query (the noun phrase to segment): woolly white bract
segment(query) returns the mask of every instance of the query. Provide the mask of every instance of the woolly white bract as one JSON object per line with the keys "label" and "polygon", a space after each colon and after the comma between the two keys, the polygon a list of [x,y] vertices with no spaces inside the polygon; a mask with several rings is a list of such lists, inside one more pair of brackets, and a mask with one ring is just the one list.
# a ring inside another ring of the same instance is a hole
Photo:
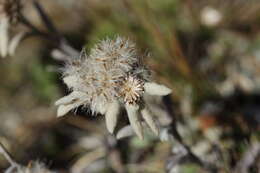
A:
{"label": "woolly white bract", "polygon": [[89,107],[93,114],[97,113],[106,114],[106,122],[109,132],[113,133],[114,129],[116,125],[120,107],[124,106],[126,108],[130,122],[137,135],[141,138],[143,137],[140,119],[142,114],[144,120],[155,133],[158,133],[158,129],[154,122],[151,113],[148,111],[142,98],[144,94],[161,95],[167,95],[172,91],[168,88],[149,81],[149,70],[143,65],[142,58],[139,54],[134,43],[127,39],[118,37],[114,40],[106,39],[97,44],[90,52],[89,56],[83,51],[80,58],[76,59],[71,59],[66,65],[63,71],[63,80],[64,82],[72,92],[68,95],[58,100],[55,104],[59,106],[57,116],[62,116],[71,110],[81,105]]}

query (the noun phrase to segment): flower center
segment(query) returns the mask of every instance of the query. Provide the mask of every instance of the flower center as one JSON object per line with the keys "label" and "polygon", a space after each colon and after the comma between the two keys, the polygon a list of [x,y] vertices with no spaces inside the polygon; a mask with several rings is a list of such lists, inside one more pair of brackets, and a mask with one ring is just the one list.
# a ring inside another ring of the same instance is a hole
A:
{"label": "flower center", "polygon": [[144,92],[144,82],[140,79],[134,76],[129,76],[125,77],[120,86],[119,96],[123,97],[123,99],[126,104],[135,104],[139,101],[141,97]]}

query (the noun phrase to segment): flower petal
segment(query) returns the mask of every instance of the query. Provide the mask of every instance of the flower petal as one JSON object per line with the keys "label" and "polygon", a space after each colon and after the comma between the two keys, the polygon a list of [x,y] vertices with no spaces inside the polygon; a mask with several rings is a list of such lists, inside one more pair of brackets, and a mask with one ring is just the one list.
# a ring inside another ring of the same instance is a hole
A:
{"label": "flower petal", "polygon": [[64,83],[69,87],[67,88],[72,88],[74,86],[78,83],[78,77],[74,75],[69,75],[71,76],[67,76],[63,78]]}
{"label": "flower petal", "polygon": [[163,85],[161,85],[151,82],[146,82],[144,85],[145,92],[151,95],[157,95],[162,96],[170,94],[172,91],[172,90]]}
{"label": "flower petal", "polygon": [[96,111],[103,115],[107,112],[108,106],[108,104],[104,103],[103,104],[99,104],[96,108]]}
{"label": "flower petal", "polygon": [[141,114],[143,118],[148,125],[155,134],[158,135],[159,133],[159,129],[156,124],[152,114],[148,108],[145,108],[141,110]]}
{"label": "flower petal", "polygon": [[118,101],[115,101],[109,104],[108,105],[107,111],[105,115],[106,123],[107,128],[110,133],[113,134],[115,128],[117,123],[117,119],[119,114],[120,109],[120,105]]}
{"label": "flower petal", "polygon": [[69,112],[71,110],[76,107],[74,104],[71,104],[67,105],[60,105],[57,110],[57,117],[59,117],[63,116]]}
{"label": "flower petal", "polygon": [[60,61],[64,61],[68,59],[69,58],[71,58],[63,52],[57,49],[53,49],[55,50],[52,50],[51,55],[54,59]]}
{"label": "flower petal", "polygon": [[133,128],[129,125],[128,125],[124,127],[117,132],[116,137],[117,139],[121,139],[127,137],[133,136],[134,134]]}
{"label": "flower petal", "polygon": [[58,108],[57,113],[57,117],[60,117],[64,115],[70,111],[71,110],[75,108],[80,106],[80,105],[84,104],[85,100],[83,99],[79,99],[81,100],[78,100],[70,104],[64,105],[60,105]]}
{"label": "flower petal", "polygon": [[8,52],[8,47],[9,35],[8,31],[9,27],[9,19],[5,17],[1,19],[0,22],[0,53],[2,57],[6,57]]}
{"label": "flower petal", "polygon": [[141,123],[139,120],[139,106],[137,105],[132,105],[126,104],[125,106],[128,116],[130,123],[133,129],[137,135],[140,139],[143,139],[143,135]]}
{"label": "flower petal", "polygon": [[58,105],[69,104],[78,100],[78,99],[85,98],[83,97],[87,94],[78,91],[74,91],[68,95],[63,97],[55,102],[55,105]]}

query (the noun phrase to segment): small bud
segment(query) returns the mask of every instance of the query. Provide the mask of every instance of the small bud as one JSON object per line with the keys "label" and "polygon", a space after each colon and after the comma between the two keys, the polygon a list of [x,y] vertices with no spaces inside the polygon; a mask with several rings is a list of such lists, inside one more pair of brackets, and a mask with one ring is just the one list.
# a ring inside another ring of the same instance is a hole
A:
{"label": "small bud", "polygon": [[208,7],[203,8],[201,12],[201,22],[205,25],[211,27],[217,26],[221,21],[223,17],[220,11],[211,7],[207,6]]}

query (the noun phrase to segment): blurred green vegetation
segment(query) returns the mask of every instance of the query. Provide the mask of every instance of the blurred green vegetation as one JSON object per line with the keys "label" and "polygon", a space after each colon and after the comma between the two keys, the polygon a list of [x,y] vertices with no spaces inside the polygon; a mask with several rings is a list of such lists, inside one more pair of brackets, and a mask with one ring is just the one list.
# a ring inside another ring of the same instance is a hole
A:
{"label": "blurred green vegetation", "polygon": [[52,72],[48,71],[46,66],[45,66],[36,59],[34,59],[31,63],[29,69],[30,73],[29,73],[33,88],[32,88],[34,93],[35,92],[38,98],[42,101],[46,103],[53,103],[58,96],[59,95],[57,83],[58,75],[56,72]]}

